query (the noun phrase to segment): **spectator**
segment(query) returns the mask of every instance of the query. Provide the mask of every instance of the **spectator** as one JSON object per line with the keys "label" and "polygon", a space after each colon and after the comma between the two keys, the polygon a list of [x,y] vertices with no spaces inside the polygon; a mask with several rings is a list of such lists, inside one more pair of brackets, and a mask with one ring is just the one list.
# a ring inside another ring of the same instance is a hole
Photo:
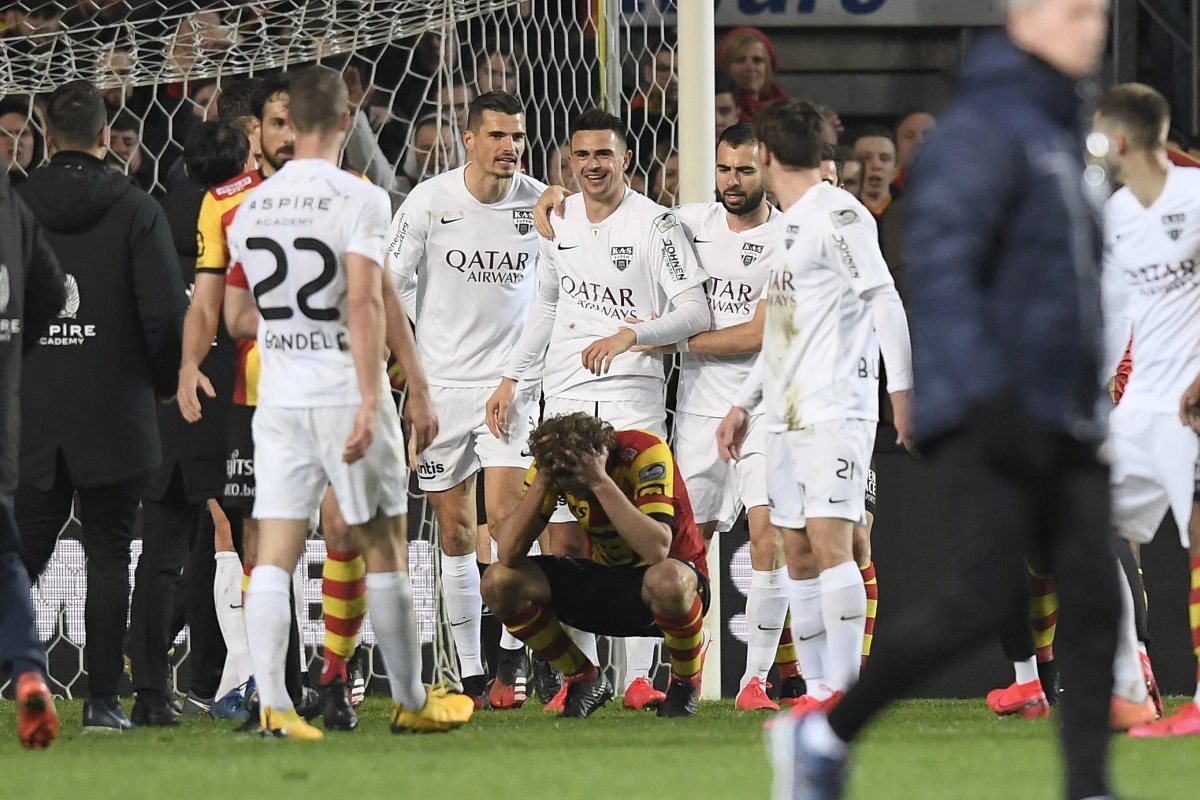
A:
{"label": "spectator", "polygon": [[855,155],[845,159],[842,174],[842,188],[861,200],[864,178],[866,170],[865,164],[862,159]]}
{"label": "spectator", "polygon": [[47,747],[58,735],[59,725],[52,698],[46,685],[47,669],[46,657],[35,628],[28,575],[20,559],[20,540],[13,512],[13,493],[18,484],[19,402],[23,358],[33,348],[66,301],[65,280],[55,256],[28,207],[12,191],[7,175],[0,171],[0,673],[6,673],[16,685],[15,697],[17,701],[20,739],[25,747]]}
{"label": "spectator", "polygon": [[523,53],[518,43],[514,42],[505,43],[493,42],[484,46],[475,59],[475,89],[479,95],[492,91],[501,91],[518,96],[520,91],[523,60]]}
{"label": "spectator", "polygon": [[153,188],[154,180],[153,162],[142,146],[142,122],[129,111],[121,111],[109,125],[110,132],[109,153],[116,156],[124,164],[126,173],[139,188],[148,191]]}
{"label": "spectator", "polygon": [[570,141],[555,145],[550,151],[547,157],[547,163],[546,182],[551,185],[563,186],[571,193],[580,191],[578,180],[570,166]]}
{"label": "spectator", "polygon": [[725,74],[718,74],[715,79],[715,126],[716,140],[719,141],[721,134],[729,127],[739,122],[739,109],[737,103],[737,88]]}
{"label": "spectator", "polygon": [[898,168],[893,184],[897,188],[904,190],[907,173],[911,170],[912,164],[928,135],[936,126],[936,118],[924,109],[913,109],[902,115],[897,123],[895,134]]}
{"label": "spectator", "polygon": [[413,127],[410,145],[406,150],[401,172],[395,180],[395,191],[405,196],[416,185],[427,178],[456,168],[460,165],[462,158],[458,144],[455,139],[450,121],[435,114],[423,116]]}
{"label": "spectator", "polygon": [[826,142],[822,150],[820,167],[822,180],[834,186],[841,186],[845,161],[843,151],[836,145]]}
{"label": "spectator", "polygon": [[401,198],[394,193],[395,172],[380,148],[370,124],[369,118],[364,110],[369,100],[369,92],[364,89],[358,68],[350,65],[341,74],[346,85],[351,105],[352,124],[344,145],[343,167],[366,176],[372,183],[385,189],[392,197],[393,209],[398,208]]}
{"label": "spectator", "polygon": [[679,157],[677,152],[671,152],[662,159],[656,158],[649,171],[647,183],[651,190],[646,195],[664,207],[672,208],[678,205],[677,199],[679,183]]}
{"label": "spectator", "polygon": [[[139,726],[177,726],[178,714],[167,702],[175,697],[170,681],[168,653],[180,625],[173,624],[173,611],[185,604],[176,599],[176,585],[187,561],[187,617],[191,630],[191,691],[199,697],[213,698],[222,674],[225,653],[213,599],[215,560],[213,516],[205,509],[210,501],[224,496],[226,403],[206,402],[202,419],[193,426],[184,421],[177,406],[158,404],[158,427],[162,443],[162,466],[154,472],[143,493],[143,551],[137,567],[130,617],[129,652],[134,689],[138,697],[130,719]],[[189,134],[184,150],[186,175],[161,202],[173,236],[184,285],[193,284],[198,241],[197,223],[201,202],[207,190],[242,173],[249,159],[249,139],[234,123],[204,122]],[[233,341],[219,328],[216,345],[202,365],[220,398],[228,398],[233,393]]]}
{"label": "spectator", "polygon": [[838,113],[832,107],[821,107],[824,119],[824,137],[827,144],[838,145],[844,132],[844,127]]}
{"label": "spectator", "polygon": [[864,129],[854,140],[853,149],[855,155],[863,161],[865,166],[865,175],[861,197],[862,201],[878,220],[900,191],[892,186],[897,170],[896,146],[891,134],[887,129],[878,127]]}
{"label": "spectator", "polygon": [[457,82],[442,87],[437,93],[435,106],[428,110],[454,119],[459,133],[467,130],[467,121],[470,103],[475,99],[475,89],[462,82]]}
{"label": "spectator", "polygon": [[633,151],[633,164],[644,172],[650,168],[658,147],[675,139],[678,97],[678,85],[674,67],[674,46],[669,43],[664,42],[648,47],[640,69],[640,85],[630,102],[628,115],[629,133],[627,139]]}
{"label": "spectator", "polygon": [[752,27],[739,27],[726,34],[720,41],[716,50],[716,59],[720,73],[728,76],[738,89],[739,121],[751,122],[758,110],[768,103],[787,98],[786,92],[774,82],[774,75],[778,65],[776,49],[768,36],[760,30]]}
{"label": "spectator", "polygon": [[44,162],[46,155],[45,141],[36,116],[27,101],[17,97],[8,97],[0,102],[0,155],[3,159],[12,186],[16,186],[23,182],[30,172]]}
{"label": "spectator", "polygon": [[54,154],[48,166],[35,172],[20,188],[66,272],[67,302],[39,348],[27,357],[21,395],[22,436],[16,514],[22,538],[22,556],[31,579],[42,573],[78,497],[87,580],[85,657],[89,674],[89,697],[83,711],[84,729],[121,730],[132,727],[118,700],[128,608],[130,548],[145,476],[161,463],[161,445],[156,422],[156,398],[173,396],[181,354],[183,316],[188,305],[166,217],[156,202],[102,164],[107,143],[106,110],[99,92],[85,81],[71,81],[54,91],[47,108],[47,136]]}
{"label": "spectator", "polygon": [[190,95],[189,100],[192,113],[202,122],[217,120],[217,99],[219,95],[219,87],[215,79],[206,79],[189,84]]}

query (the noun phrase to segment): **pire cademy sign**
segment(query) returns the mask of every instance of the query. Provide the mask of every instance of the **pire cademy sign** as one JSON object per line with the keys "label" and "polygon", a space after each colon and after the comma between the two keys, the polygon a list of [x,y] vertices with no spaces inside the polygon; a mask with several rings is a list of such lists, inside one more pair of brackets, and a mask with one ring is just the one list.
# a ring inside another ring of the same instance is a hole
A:
{"label": "pire cademy sign", "polygon": [[[1002,24],[1004,17],[1004,0],[714,0],[716,24],[721,27],[748,25],[759,27],[833,26],[989,26]],[[655,23],[664,19],[669,23],[673,22],[677,9],[687,4],[703,2],[707,0],[621,0],[625,15]]]}

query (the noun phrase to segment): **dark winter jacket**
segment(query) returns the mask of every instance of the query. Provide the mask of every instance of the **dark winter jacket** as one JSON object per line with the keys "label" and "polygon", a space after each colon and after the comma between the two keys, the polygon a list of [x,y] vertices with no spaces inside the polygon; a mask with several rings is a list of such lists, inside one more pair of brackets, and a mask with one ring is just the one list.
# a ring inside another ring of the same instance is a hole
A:
{"label": "dark winter jacket", "polygon": [[55,480],[57,452],[62,451],[72,482],[79,487],[108,485],[147,473],[161,462],[160,442],[156,421],[156,397],[172,397],[181,356],[183,319],[188,303],[165,213],[152,198],[88,153],[64,152],[55,155],[48,166],[35,171],[18,190],[42,225],[66,275],[67,299],[64,309],[26,362],[22,391],[21,483],[48,490]]}
{"label": "dark winter jacket", "polygon": [[923,149],[908,180],[907,299],[913,341],[917,437],[925,442],[963,426],[986,409],[1006,408],[1019,414],[1034,429],[1092,440],[1100,435],[1101,349],[1100,273],[1102,246],[1100,223],[1108,181],[1098,164],[1089,171],[1091,191],[1085,192],[1085,135],[1091,124],[1085,99],[1094,91],[1090,82],[1076,82],[1016,47],[1002,34],[983,37],[965,65],[959,93]]}
{"label": "dark winter jacket", "polygon": [[66,297],[64,278],[56,257],[26,204],[13,192],[7,175],[0,169],[0,496],[12,494],[18,482],[18,456],[21,427],[20,410],[20,393],[23,356],[32,349],[51,321],[63,307]]}
{"label": "dark winter jacket", "polygon": [[[148,482],[144,494],[147,499],[161,500],[167,492],[176,469],[180,471],[185,495],[193,502],[222,497],[225,480],[226,434],[228,410],[233,392],[236,352],[222,318],[214,345],[200,367],[213,385],[217,397],[213,400],[201,393],[202,419],[195,423],[185,422],[176,403],[158,405],[158,417],[163,463]],[[197,222],[202,201],[209,188],[184,175],[161,202],[171,230],[183,282],[189,289],[194,284],[195,264],[198,253]]]}

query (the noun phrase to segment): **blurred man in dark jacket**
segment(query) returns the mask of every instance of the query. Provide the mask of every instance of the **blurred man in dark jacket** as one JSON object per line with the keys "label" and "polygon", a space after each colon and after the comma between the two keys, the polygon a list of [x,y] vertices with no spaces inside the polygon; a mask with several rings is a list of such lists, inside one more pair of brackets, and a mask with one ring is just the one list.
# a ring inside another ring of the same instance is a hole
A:
{"label": "blurred man in dark jacket", "polygon": [[182,321],[188,303],[167,221],[159,205],[126,178],[103,165],[107,139],[104,103],[97,90],[83,80],[60,85],[47,105],[47,130],[53,156],[48,166],[36,171],[20,188],[66,273],[66,304],[26,363],[21,396],[22,431],[16,513],[22,540],[22,555],[31,578],[43,571],[78,496],[83,548],[87,559],[86,654],[90,695],[84,707],[84,728],[118,730],[132,726],[117,700],[128,608],[130,550],[141,492],[148,474],[162,462],[155,398],[171,398],[181,355]]}
{"label": "blurred man in dark jacket", "polygon": [[[224,496],[226,404],[204,397],[205,416],[193,426],[184,421],[176,404],[158,405],[158,425],[162,443],[163,464],[151,476],[143,494],[142,536],[143,547],[136,571],[130,618],[129,652],[134,689],[138,697],[130,717],[136,725],[167,726],[178,724],[169,677],[168,651],[186,619],[191,625],[191,689],[198,697],[211,698],[219,686],[225,655],[213,600],[214,550],[214,524],[208,501]],[[249,155],[249,139],[235,124],[212,121],[200,123],[189,135],[183,152],[186,174],[162,200],[180,262],[182,280],[191,290],[198,247],[197,221],[205,192],[244,171]],[[223,398],[233,392],[234,344],[222,326],[202,367]],[[186,604],[175,599],[184,562],[188,560]],[[215,512],[228,524],[218,507]]]}
{"label": "blurred man in dark jacket", "polygon": [[46,681],[47,661],[35,630],[28,577],[19,556],[20,542],[13,511],[13,494],[18,482],[18,439],[20,431],[19,397],[23,356],[32,349],[66,300],[65,281],[57,260],[27,206],[12,191],[7,175],[0,171],[0,679],[6,674],[16,685],[20,739],[25,748],[47,747],[58,734],[58,720]]}
{"label": "blurred man in dark jacket", "polygon": [[1107,0],[1009,0],[1008,34],[985,37],[967,62],[959,95],[918,157],[909,184],[909,317],[912,329],[918,441],[944,473],[954,538],[948,542],[946,579],[928,601],[876,637],[874,652],[860,681],[835,706],[773,728],[777,775],[788,797],[829,799],[843,797],[849,743],[879,710],[947,660],[997,633],[1029,588],[1026,560],[1031,545],[1046,550],[1058,580],[1060,607],[1056,655],[1066,690],[1060,702],[1069,800],[1112,798],[1108,773],[1109,711],[1120,604],[1116,556],[1109,515],[1108,471],[1096,456],[1102,435],[1101,209],[1109,181],[1102,167],[1088,164],[1085,137],[1091,123],[1085,101],[1095,93],[1087,79],[1099,65],[1107,34]]}

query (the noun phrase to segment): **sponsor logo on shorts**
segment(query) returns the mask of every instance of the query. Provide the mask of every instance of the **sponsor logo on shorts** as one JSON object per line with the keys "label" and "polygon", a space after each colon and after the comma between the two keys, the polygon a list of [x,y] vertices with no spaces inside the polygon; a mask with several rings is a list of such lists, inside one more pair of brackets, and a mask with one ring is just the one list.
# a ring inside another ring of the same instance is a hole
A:
{"label": "sponsor logo on shorts", "polygon": [[436,462],[423,462],[418,464],[418,476],[421,478],[431,479],[443,474],[446,472],[446,465]]}
{"label": "sponsor logo on shorts", "polygon": [[253,458],[241,458],[239,449],[234,449],[227,460],[226,467],[227,480],[236,477],[253,477],[255,473],[254,462]]}

